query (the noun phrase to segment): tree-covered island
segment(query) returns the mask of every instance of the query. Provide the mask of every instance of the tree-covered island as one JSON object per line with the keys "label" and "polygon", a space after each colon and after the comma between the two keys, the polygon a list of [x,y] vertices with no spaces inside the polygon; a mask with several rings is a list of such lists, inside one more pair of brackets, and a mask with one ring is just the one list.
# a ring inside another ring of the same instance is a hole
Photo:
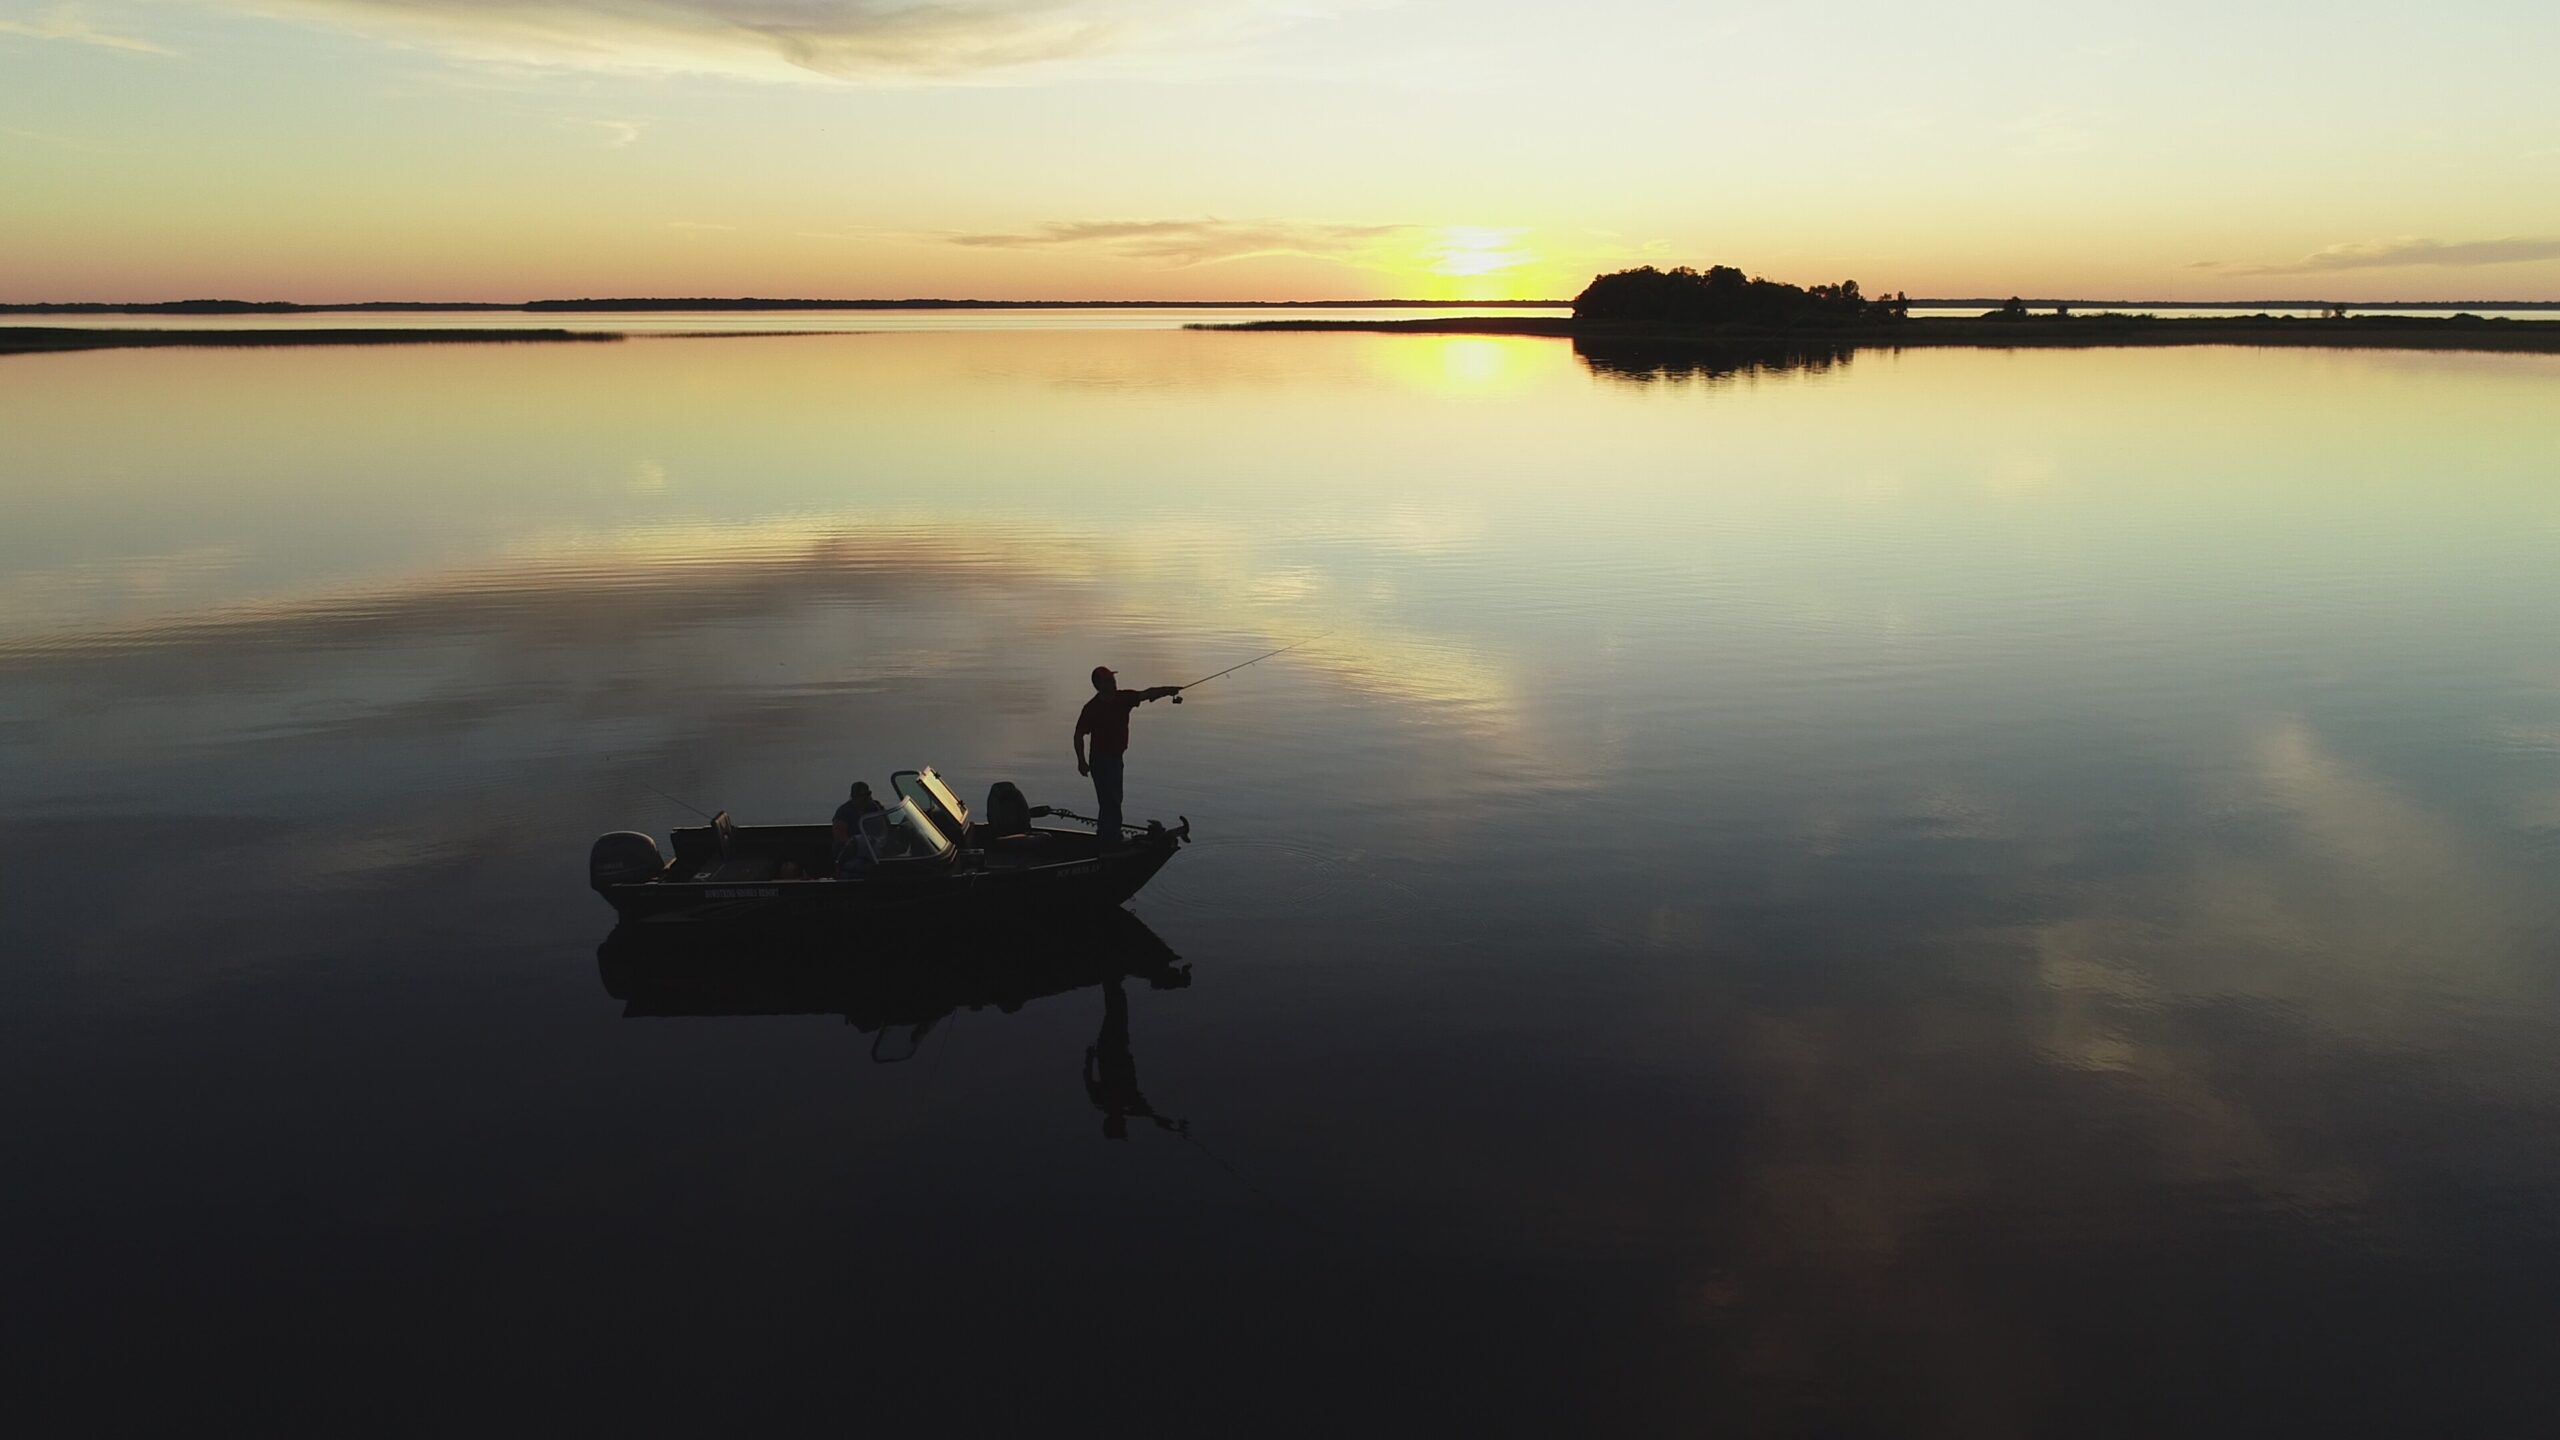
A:
{"label": "tree-covered island", "polygon": [[1717,265],[1703,271],[1684,266],[1666,271],[1648,266],[1596,276],[1573,301],[1576,321],[1697,325],[1741,325],[1765,328],[1822,328],[1892,324],[1907,318],[1908,302],[1905,296],[1865,297],[1857,280],[1803,287],[1746,275],[1739,268]]}

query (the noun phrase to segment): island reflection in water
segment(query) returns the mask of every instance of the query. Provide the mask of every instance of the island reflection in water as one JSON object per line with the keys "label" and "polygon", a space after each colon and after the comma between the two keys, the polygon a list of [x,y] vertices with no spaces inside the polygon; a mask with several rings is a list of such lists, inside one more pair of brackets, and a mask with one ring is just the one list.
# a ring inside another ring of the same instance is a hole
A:
{"label": "island reflection in water", "polygon": [[1860,347],[1848,343],[1828,344],[1817,341],[1771,341],[1759,343],[1705,343],[1692,339],[1664,339],[1633,335],[1577,335],[1571,342],[1575,354],[1595,375],[1638,382],[1691,379],[1714,381],[1740,376],[1801,370],[1818,372],[1849,364]]}
{"label": "island reflection in water", "polygon": [[[0,655],[0,819],[44,860],[0,870],[16,964],[0,972],[10,1154],[12,1355],[39,1416],[364,1418],[394,1392],[417,1429],[507,1414],[793,1424],[887,1382],[873,1413],[979,1425],[1091,1412],[1253,1430],[1360,1414],[1504,1429],[1734,1427],[1941,1434],[2496,1427],[2533,1416],[2553,1326],[2560,740],[2551,493],[2560,447],[2547,358],[2197,353],[1883,354],[1712,386],[1616,384],[1561,343],[1377,336],[1042,333],[638,342],[570,351],[122,352],[11,363]],[[693,823],[675,798],[757,819],[821,819],[851,780],[918,763],[1076,803],[1066,732],[1093,662],[1169,683],[1328,629],[1329,638],[1137,717],[1131,814],[1194,817],[1198,836],[1134,909],[1202,978],[1177,998],[1122,982],[1150,1095],[1191,1124],[1096,1144],[1110,985],[988,1016],[959,999],[912,1064],[873,1066],[836,1015],[913,1015],[857,988],[803,1016],[628,1024],[591,969],[610,916],[580,882],[595,833]]]}

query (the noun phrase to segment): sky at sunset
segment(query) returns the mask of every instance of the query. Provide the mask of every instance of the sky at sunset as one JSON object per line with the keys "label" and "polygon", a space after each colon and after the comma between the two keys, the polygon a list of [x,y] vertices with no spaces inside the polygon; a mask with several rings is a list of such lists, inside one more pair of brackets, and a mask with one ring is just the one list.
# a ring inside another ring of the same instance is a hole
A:
{"label": "sky at sunset", "polygon": [[2560,6],[2545,0],[2159,2],[2137,6],[1865,0],[1783,6],[1603,0],[425,0],[0,0],[0,301],[240,298],[505,300],[594,294],[1127,299],[1571,296],[1595,272],[1634,264],[1725,263],[1796,282],[1856,277],[1871,291],[2145,298],[2560,299]]}

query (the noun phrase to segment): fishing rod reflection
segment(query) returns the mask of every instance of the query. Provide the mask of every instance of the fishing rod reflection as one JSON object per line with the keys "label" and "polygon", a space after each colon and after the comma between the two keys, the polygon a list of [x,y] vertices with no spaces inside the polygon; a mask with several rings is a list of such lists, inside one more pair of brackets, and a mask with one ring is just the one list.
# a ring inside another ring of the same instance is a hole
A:
{"label": "fishing rod reflection", "polygon": [[1113,909],[1037,927],[1011,927],[965,938],[942,936],[870,942],[855,956],[841,933],[714,934],[671,925],[628,922],[618,925],[598,948],[599,973],[606,993],[623,1003],[625,1019],[697,1016],[835,1015],[872,1038],[871,1058],[880,1064],[905,1062],[962,1010],[1012,1013],[1037,1000],[1099,987],[1104,1003],[1100,1030],[1083,1057],[1083,1084],[1109,1138],[1126,1139],[1132,1118],[1180,1133],[1186,1123],[1158,1113],[1140,1090],[1131,1046],[1127,981],[1140,980],[1156,991],[1187,988],[1192,968],[1133,913]]}

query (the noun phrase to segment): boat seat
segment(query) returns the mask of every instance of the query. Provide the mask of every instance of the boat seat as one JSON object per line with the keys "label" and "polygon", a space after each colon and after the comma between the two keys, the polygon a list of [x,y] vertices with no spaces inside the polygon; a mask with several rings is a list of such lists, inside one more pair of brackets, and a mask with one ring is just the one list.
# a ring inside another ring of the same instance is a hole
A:
{"label": "boat seat", "polygon": [[766,876],[730,873],[730,867],[741,862],[732,858],[737,847],[734,825],[725,809],[712,816],[710,825],[715,856],[693,873],[692,880],[699,882],[721,880],[743,880],[769,878],[771,866],[768,861]]}
{"label": "boat seat", "polygon": [[984,814],[973,827],[981,832],[982,842],[990,838],[1009,839],[1029,834],[1031,827],[1030,809],[1020,789],[1010,781],[999,781],[990,789]]}

